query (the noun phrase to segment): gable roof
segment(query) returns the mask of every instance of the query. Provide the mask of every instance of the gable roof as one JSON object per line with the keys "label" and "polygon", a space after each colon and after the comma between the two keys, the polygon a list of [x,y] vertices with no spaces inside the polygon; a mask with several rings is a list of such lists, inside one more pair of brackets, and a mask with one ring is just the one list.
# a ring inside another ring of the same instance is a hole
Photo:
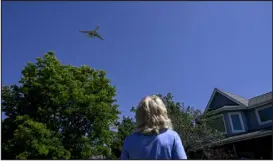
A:
{"label": "gable roof", "polygon": [[205,111],[209,108],[212,101],[214,97],[217,92],[222,95],[233,101],[238,104],[244,107],[244,106],[248,106],[248,99],[244,98],[240,96],[238,96],[234,94],[221,90],[217,88],[215,88],[206,107],[205,110]]}
{"label": "gable roof", "polygon": [[236,100],[242,104],[246,106],[248,106],[249,102],[249,100],[241,96],[236,95],[225,91],[221,89],[219,89],[220,91],[231,97]]}
{"label": "gable roof", "polygon": [[206,111],[209,107],[214,97],[217,92],[231,100],[239,104],[241,106],[234,106],[228,107],[224,106],[224,107],[232,109],[242,107],[240,108],[246,107],[248,108],[257,107],[255,106],[263,103],[266,103],[270,101],[272,101],[272,91],[258,96],[254,97],[250,99],[247,99],[241,96],[240,96],[230,93],[218,88],[215,88],[206,107],[205,110]]}

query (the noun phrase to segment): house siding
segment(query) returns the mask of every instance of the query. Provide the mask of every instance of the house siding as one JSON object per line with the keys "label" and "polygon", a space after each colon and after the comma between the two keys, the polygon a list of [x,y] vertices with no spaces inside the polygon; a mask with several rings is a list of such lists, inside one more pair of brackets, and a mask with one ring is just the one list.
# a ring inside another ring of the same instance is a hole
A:
{"label": "house siding", "polygon": [[248,121],[246,115],[244,111],[240,111],[242,116],[244,126],[245,130],[245,132],[248,132],[249,130]]}
{"label": "house siding", "polygon": [[[240,133],[234,133],[232,132],[232,128],[231,123],[229,117],[229,113],[232,113],[230,112],[224,112],[223,115],[224,113],[224,118],[226,126],[227,131],[227,135],[228,137],[230,136],[239,135],[237,134],[241,134],[244,132]],[[242,118],[245,131],[246,132],[248,132],[249,129],[247,121],[247,118],[244,112],[245,111],[240,110],[242,111],[231,111],[233,112],[237,112],[241,113]]]}
{"label": "house siding", "polygon": [[229,106],[238,105],[238,104],[227,98],[221,94],[217,92],[216,92],[214,97],[211,103],[209,108],[210,110],[214,110],[224,106]]}
{"label": "house siding", "polygon": [[[229,138],[229,136],[233,136],[248,132],[251,132],[264,129],[272,129],[272,123],[265,124],[263,125],[259,125],[255,112],[255,108],[247,110],[237,110],[226,112],[220,113],[223,114],[226,128],[226,134]],[[245,132],[239,133],[233,133],[232,130],[231,123],[229,117],[229,113],[233,113],[231,112],[237,112],[241,113],[242,118],[244,127],[245,128]],[[269,107],[270,107],[270,104],[269,104],[262,106],[256,108]]]}
{"label": "house siding", "polygon": [[[230,131],[229,136],[233,136],[238,135],[243,133],[248,132],[249,129],[246,116],[244,111],[240,110],[238,111],[233,111],[236,112],[237,112],[241,114],[244,128],[244,132],[235,133],[237,132],[232,132],[231,121],[229,118],[229,115],[228,117],[228,119],[230,127]],[[230,114],[228,113],[232,113],[233,112],[229,112],[226,114],[228,115]]]}
{"label": "house siding", "polygon": [[227,133],[226,135],[229,137],[231,134],[232,136],[231,129],[231,125],[229,121],[228,114],[229,113],[225,112],[223,113],[226,127]]}
{"label": "house siding", "polygon": [[[212,95],[212,100],[208,102],[210,104],[207,108],[207,109],[211,115],[212,116],[218,115],[222,115],[224,120],[226,132],[226,136],[229,137],[237,135],[239,135],[251,132],[263,130],[272,130],[272,121],[265,124],[259,124],[259,122],[255,111],[261,108],[270,107],[272,108],[272,92],[250,99],[249,100],[244,106],[239,105],[235,102],[224,95],[218,92],[217,92]],[[240,113],[242,118],[242,122],[244,126],[244,131],[238,132],[233,132],[232,129],[232,123],[229,116],[232,112]],[[224,109],[222,110],[216,110],[220,108]],[[225,106],[229,106],[230,107],[225,107]],[[214,110],[217,111],[213,112]]]}
{"label": "house siding", "polygon": [[271,127],[272,130],[272,123],[273,122],[262,125],[260,125],[257,119],[255,109],[258,109],[264,107],[271,107],[272,109],[272,105],[270,104],[266,104],[268,105],[265,105],[255,108],[245,111],[245,114],[247,118],[249,130],[249,132],[259,130],[267,128],[265,129],[267,129]]}

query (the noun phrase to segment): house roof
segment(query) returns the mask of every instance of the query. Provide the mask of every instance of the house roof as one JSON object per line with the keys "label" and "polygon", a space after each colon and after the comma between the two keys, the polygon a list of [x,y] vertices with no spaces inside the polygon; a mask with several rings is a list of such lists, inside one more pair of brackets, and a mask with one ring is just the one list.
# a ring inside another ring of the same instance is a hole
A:
{"label": "house roof", "polygon": [[199,147],[195,147],[189,150],[199,150],[205,147],[209,147],[220,146],[226,144],[228,144],[236,142],[244,141],[258,138],[267,136],[272,135],[272,130],[259,130],[261,131],[257,131],[243,134],[230,137],[217,141],[209,143]]}
{"label": "house roof", "polygon": [[229,108],[231,109],[243,107],[252,107],[259,104],[273,100],[272,99],[272,92],[269,92],[259,96],[254,97],[250,99],[247,99],[241,96],[237,95],[234,94],[223,90],[218,88],[215,88],[213,92],[205,110],[206,111],[209,107],[213,99],[216,92],[217,92],[230,99],[235,102],[239,104],[241,106],[233,106]]}
{"label": "house roof", "polygon": [[266,93],[262,95],[254,97],[249,100],[249,106],[257,105],[258,104],[272,100],[272,92],[267,92],[269,93]]}
{"label": "house roof", "polygon": [[220,141],[221,143],[226,144],[236,142],[248,140],[257,138],[262,137],[269,136],[267,135],[272,135],[272,130],[259,130],[261,131],[257,131],[243,134],[230,137],[227,138]]}
{"label": "house roof", "polygon": [[224,93],[230,97],[236,100],[242,104],[246,106],[248,106],[249,100],[241,96],[236,95],[225,91],[221,89],[217,89],[220,91]]}
{"label": "house roof", "polygon": [[217,88],[215,88],[206,107],[205,110],[206,111],[209,107],[214,97],[217,92],[233,101],[242,106],[247,106],[248,104],[248,100],[240,96],[238,96],[236,95],[225,91]]}

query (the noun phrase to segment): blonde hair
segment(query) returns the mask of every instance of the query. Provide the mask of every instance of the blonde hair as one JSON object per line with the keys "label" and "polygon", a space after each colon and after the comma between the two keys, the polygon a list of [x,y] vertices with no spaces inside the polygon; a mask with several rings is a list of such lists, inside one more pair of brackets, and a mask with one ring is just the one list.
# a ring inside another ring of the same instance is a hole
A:
{"label": "blonde hair", "polygon": [[150,96],[147,96],[143,99],[141,101],[138,105],[136,111],[136,127],[135,132],[140,132],[144,134],[150,134],[154,133],[159,134],[159,130],[164,129],[172,129],[172,124],[167,114],[167,110],[165,105],[162,100],[158,96],[154,95]]}

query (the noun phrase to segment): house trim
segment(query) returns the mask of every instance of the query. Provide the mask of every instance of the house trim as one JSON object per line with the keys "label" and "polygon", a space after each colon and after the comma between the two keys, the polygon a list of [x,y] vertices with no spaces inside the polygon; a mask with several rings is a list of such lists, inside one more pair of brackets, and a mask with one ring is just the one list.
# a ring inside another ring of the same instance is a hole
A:
{"label": "house trim", "polygon": [[272,130],[264,130],[266,131],[260,130],[262,131],[257,131],[245,134],[234,136],[224,139],[219,142],[221,142],[225,144],[236,142],[243,141],[247,140],[254,139],[267,136],[272,135]]}
{"label": "house trim", "polygon": [[225,121],[224,116],[224,114],[220,114],[218,115],[212,116],[209,118],[214,119],[219,117],[223,117],[222,118],[224,125],[225,132],[220,132],[223,134],[227,134],[227,130]]}
{"label": "house trim", "polygon": [[268,105],[263,107],[257,108],[255,109],[255,113],[257,121],[258,121],[259,125],[264,125],[272,122],[272,119],[267,121],[262,122],[259,115],[258,111],[268,108],[270,108],[271,107],[272,108],[270,105]]}
{"label": "house trim", "polygon": [[226,94],[224,93],[220,90],[216,88],[215,88],[211,96],[207,105],[205,109],[206,112],[211,103],[216,93],[217,92],[224,96],[225,97],[240,105],[241,107],[245,107],[245,105],[235,99],[234,99]]}
{"label": "house trim", "polygon": [[201,149],[205,147],[208,147],[220,145],[220,146],[226,144],[236,143],[237,142],[244,141],[252,139],[261,138],[259,137],[264,137],[272,135],[272,130],[259,130],[261,131],[250,132],[250,133],[238,135],[223,139],[224,140],[215,141],[211,143],[209,143],[197,148],[197,149]]}
{"label": "house trim", "polygon": [[[230,121],[232,133],[238,133],[245,132],[244,122],[243,121],[241,112],[231,112],[227,114],[229,115],[229,120]],[[242,127],[242,130],[234,130],[234,129],[231,116],[233,115],[238,115],[239,117],[240,123]]]}
{"label": "house trim", "polygon": [[216,114],[222,112],[228,111],[241,110],[249,110],[251,109],[258,108],[259,110],[260,106],[266,105],[270,103],[271,105],[272,101],[272,100],[264,102],[257,104],[256,104],[252,106],[243,107],[241,106],[224,106],[217,109],[209,112],[208,114],[210,115],[212,114]]}
{"label": "house trim", "polygon": [[210,116],[210,114],[214,114],[227,111],[242,110],[248,109],[246,108],[248,107],[236,106],[224,106],[220,108],[219,108],[208,113]]}

